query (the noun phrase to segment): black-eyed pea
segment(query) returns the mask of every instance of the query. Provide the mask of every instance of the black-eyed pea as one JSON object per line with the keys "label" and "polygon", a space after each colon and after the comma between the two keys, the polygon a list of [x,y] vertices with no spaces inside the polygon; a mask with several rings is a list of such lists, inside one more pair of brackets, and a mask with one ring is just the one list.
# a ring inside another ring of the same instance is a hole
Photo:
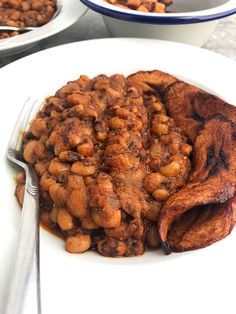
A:
{"label": "black-eyed pea", "polygon": [[91,230],[98,229],[99,227],[93,220],[91,217],[84,217],[86,218],[82,218],[81,221],[81,227],[85,229]]}
{"label": "black-eyed pea", "polygon": [[68,230],[72,229],[74,225],[72,216],[70,215],[66,209],[62,208],[61,208],[58,210],[57,221],[58,224],[62,230]]}
{"label": "black-eyed pea", "polygon": [[117,155],[107,158],[106,162],[108,166],[118,169],[126,169],[126,170],[137,166],[139,162],[138,158],[129,153],[125,153],[123,154]]}
{"label": "black-eyed pea", "polygon": [[28,142],[24,145],[23,152],[23,156],[26,162],[30,164],[32,164],[39,159],[42,159],[46,157],[46,150],[44,144],[38,141],[34,140]]}
{"label": "black-eyed pea", "polygon": [[27,1],[22,1],[21,7],[23,11],[28,11],[30,8],[30,3]]}
{"label": "black-eyed pea", "polygon": [[116,109],[116,115],[121,118],[126,119],[131,115],[133,114],[128,110],[129,109],[119,107],[119,108]]}
{"label": "black-eyed pea", "polygon": [[47,162],[46,162],[41,161],[37,162],[34,166],[37,173],[41,176],[43,175],[43,173],[47,171],[49,163]]}
{"label": "black-eyed pea", "polygon": [[137,239],[129,238],[127,241],[127,250],[125,256],[138,256],[143,254],[144,252],[144,246],[143,239]]}
{"label": "black-eyed pea", "polygon": [[180,144],[181,150],[183,153],[184,154],[187,156],[189,156],[192,151],[192,146],[186,143],[182,143],[181,146]]}
{"label": "black-eyed pea", "polygon": [[120,98],[122,96],[121,92],[118,91],[110,87],[106,88],[106,94],[109,96],[113,98],[113,97],[116,98]]}
{"label": "black-eyed pea", "polygon": [[86,251],[90,248],[91,244],[91,237],[88,235],[83,235],[79,234],[79,235],[68,237],[65,242],[65,247],[68,252],[73,253],[82,253]]}
{"label": "black-eyed pea", "polygon": [[93,177],[89,176],[85,176],[84,179],[84,183],[87,187],[88,186],[94,182],[95,180]]}
{"label": "black-eyed pea", "polygon": [[146,191],[150,193],[151,193],[155,190],[164,182],[166,178],[161,174],[157,172],[158,173],[152,173],[145,177],[143,185]]}
{"label": "black-eyed pea", "polygon": [[170,194],[166,189],[159,188],[161,189],[156,189],[152,194],[153,198],[158,201],[163,202],[167,200],[169,198]]}
{"label": "black-eyed pea", "polygon": [[49,165],[48,170],[52,175],[57,177],[58,176],[63,173],[68,172],[70,168],[70,166],[69,164],[60,162],[58,158],[53,158],[55,159],[52,159]]}
{"label": "black-eyed pea", "polygon": [[90,139],[86,139],[84,143],[82,143],[77,146],[77,150],[80,155],[88,157],[91,156],[93,156],[94,152],[94,145],[92,140]]}
{"label": "black-eyed pea", "polygon": [[37,10],[37,11],[41,9],[43,6],[43,2],[38,0],[33,0],[31,4],[32,11],[33,10]]}
{"label": "black-eyed pea", "polygon": [[100,142],[104,142],[105,141],[107,137],[107,133],[103,132],[97,132],[96,135],[96,139]]}
{"label": "black-eyed pea", "polygon": [[44,15],[38,14],[37,15],[36,19],[39,26],[40,25],[44,25],[42,24],[46,23],[47,20],[46,19]]}
{"label": "black-eyed pea", "polygon": [[54,207],[50,213],[50,218],[53,223],[57,223],[58,221],[58,216],[59,208],[58,207]]}
{"label": "black-eyed pea", "polygon": [[160,124],[153,124],[152,127],[152,132],[157,135],[162,136],[160,135],[165,135],[169,133],[169,129],[167,125],[162,123]]}
{"label": "black-eyed pea", "polygon": [[45,119],[39,118],[37,118],[33,120],[30,127],[30,130],[34,136],[38,137],[38,138],[43,135],[47,133],[48,131],[47,127],[47,123]]}
{"label": "black-eyed pea", "polygon": [[96,110],[90,109],[86,109],[88,110],[85,110],[84,116],[95,119],[95,120],[98,119],[98,112],[97,114]]}
{"label": "black-eyed pea", "polygon": [[84,182],[83,178],[79,175],[74,174],[70,174],[68,177],[67,185],[67,189],[70,191],[72,191],[76,189],[79,189],[84,186]]}
{"label": "black-eyed pea", "polygon": [[69,210],[73,216],[80,218],[88,217],[89,213],[87,196],[86,191],[84,186],[72,191],[69,196],[68,199],[67,205]]}
{"label": "black-eyed pea", "polygon": [[49,188],[49,193],[51,198],[56,205],[60,206],[65,205],[68,199],[68,193],[66,189],[62,187],[59,183],[54,183],[56,184],[52,184]]}
{"label": "black-eyed pea", "polygon": [[64,151],[59,154],[59,160],[63,163],[73,163],[78,161],[82,159],[82,158],[79,153],[75,152],[76,151],[72,151],[68,150],[70,151]]}
{"label": "black-eyed pea", "polygon": [[43,191],[49,191],[50,186],[56,183],[56,178],[52,176],[47,172],[46,172],[41,176],[40,181],[40,187],[41,187]]}
{"label": "black-eyed pea", "polygon": [[108,237],[104,239],[103,239],[98,242],[98,252],[104,256],[114,257],[119,256],[124,256],[127,250],[127,246],[125,242],[126,241],[122,241],[112,238]]}
{"label": "black-eyed pea", "polygon": [[113,192],[113,184],[110,177],[106,174],[104,173],[100,173],[98,179],[99,177],[99,186],[102,190],[103,189],[108,192]]}
{"label": "black-eyed pea", "polygon": [[48,4],[46,8],[46,12],[47,16],[52,16],[55,11],[53,7],[53,6]]}
{"label": "black-eyed pea", "polygon": [[88,176],[93,175],[96,171],[97,170],[95,166],[91,165],[85,165],[81,162],[77,162],[73,164],[71,168],[71,172],[77,174],[84,176]]}
{"label": "black-eyed pea", "polygon": [[57,92],[57,96],[59,96],[59,98],[65,98],[69,95],[75,92],[80,92],[80,88],[79,85],[73,82],[69,82],[69,83],[60,88]]}
{"label": "black-eyed pea", "polygon": [[151,108],[156,112],[161,112],[163,108],[162,104],[159,102],[154,102],[153,104],[152,102]]}
{"label": "black-eyed pea", "polygon": [[163,114],[156,115],[158,116],[158,119],[160,122],[165,124],[168,123],[169,119],[169,117]]}
{"label": "black-eyed pea", "polygon": [[158,2],[157,3],[156,1],[155,6],[154,12],[161,13],[165,13],[165,8],[166,10],[165,4]]}
{"label": "black-eyed pea", "polygon": [[121,129],[125,127],[126,125],[125,121],[124,120],[119,118],[120,117],[113,117],[113,118],[109,120],[109,127],[112,129]]}
{"label": "black-eyed pea", "polygon": [[38,159],[43,159],[47,157],[47,154],[46,149],[43,143],[38,141],[36,141],[34,149],[34,152]]}
{"label": "black-eyed pea", "polygon": [[170,162],[172,163],[167,164],[167,165],[160,168],[160,170],[161,174],[167,177],[173,177],[179,174],[181,170],[181,167],[179,163],[175,161]]}
{"label": "black-eyed pea", "polygon": [[114,228],[120,225],[121,221],[121,211],[118,209],[108,208],[104,208],[102,209],[94,209],[91,216],[92,216],[93,221],[99,226],[105,228]]}
{"label": "black-eyed pea", "polygon": [[[149,12],[149,11],[144,5],[140,5],[137,9],[137,11],[144,12]],[[125,6],[125,8],[126,8],[126,7]]]}
{"label": "black-eyed pea", "polygon": [[77,84],[83,89],[81,90],[85,90],[87,88],[90,81],[89,77],[85,75],[81,75],[77,81]]}
{"label": "black-eyed pea", "polygon": [[141,0],[128,0],[126,3],[126,5],[136,9],[137,8],[141,5]]}
{"label": "black-eyed pea", "polygon": [[70,139],[69,141],[72,146],[75,147],[81,142],[81,137],[79,135],[75,134],[71,134]]}
{"label": "black-eyed pea", "polygon": [[6,21],[5,24],[7,26],[19,27],[18,26],[18,25],[16,21],[12,20],[11,21],[10,19]]}

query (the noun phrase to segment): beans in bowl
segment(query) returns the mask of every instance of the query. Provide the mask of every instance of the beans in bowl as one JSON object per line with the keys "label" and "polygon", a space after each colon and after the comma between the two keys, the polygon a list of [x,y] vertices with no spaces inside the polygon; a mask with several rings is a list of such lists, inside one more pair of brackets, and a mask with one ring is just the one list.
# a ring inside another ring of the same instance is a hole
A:
{"label": "beans in bowl", "polygon": [[164,13],[167,11],[167,7],[171,5],[174,2],[171,0],[107,0],[107,2],[122,8],[130,9],[139,11],[144,12],[160,13]]}
{"label": "beans in bowl", "polygon": [[[167,115],[164,103],[158,91],[151,93],[143,94],[142,90],[132,84],[133,77],[125,77],[119,74],[108,76],[101,74],[91,79],[85,75],[76,80],[69,82],[58,90],[55,95],[47,98],[43,106],[24,135],[23,156],[24,160],[36,169],[40,183],[40,207],[42,224],[60,234],[65,240],[65,247],[68,252],[79,253],[92,249],[105,256],[134,256],[143,254],[146,249],[157,249],[160,244],[156,223],[159,212],[169,197],[181,188],[185,183],[190,170],[190,162],[189,158],[192,148],[171,117]],[[16,196],[21,204],[23,200],[24,186],[24,176],[19,174],[17,180]]]}
{"label": "beans in bowl", "polygon": [[[41,26],[49,22],[52,18],[54,14],[57,9],[57,0],[0,0],[0,25],[13,26],[19,27],[30,26]],[[19,32],[15,31],[0,31],[0,39],[8,38],[14,36],[19,35]]]}

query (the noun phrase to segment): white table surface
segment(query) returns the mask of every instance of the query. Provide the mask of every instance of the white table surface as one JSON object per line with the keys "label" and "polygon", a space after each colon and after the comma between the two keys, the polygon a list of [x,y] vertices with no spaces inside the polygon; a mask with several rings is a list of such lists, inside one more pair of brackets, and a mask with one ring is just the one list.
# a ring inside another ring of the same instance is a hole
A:
{"label": "white table surface", "polygon": [[[89,39],[110,37],[105,25],[100,15],[90,10],[88,10],[86,14],[76,23],[69,28],[51,37],[41,41],[34,47],[22,53],[8,57],[4,57],[0,58],[0,67],[4,66],[22,57],[47,48],[71,42],[74,42]],[[214,51],[228,57],[232,58],[236,60],[236,15],[224,18],[225,19],[220,20],[213,34],[206,43],[203,47],[204,48]]]}

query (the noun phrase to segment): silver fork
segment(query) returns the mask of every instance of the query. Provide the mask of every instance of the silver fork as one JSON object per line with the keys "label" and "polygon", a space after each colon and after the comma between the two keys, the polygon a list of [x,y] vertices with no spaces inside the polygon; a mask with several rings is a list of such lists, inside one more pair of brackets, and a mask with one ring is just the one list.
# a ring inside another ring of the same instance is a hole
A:
{"label": "silver fork", "polygon": [[[45,25],[39,26],[31,26],[19,27],[3,25],[0,25],[0,31],[17,31],[21,33],[22,33],[38,29]],[[61,11],[63,5],[59,4],[57,5],[57,9],[49,22],[57,17]]]}
{"label": "silver fork", "polygon": [[15,262],[9,289],[5,310],[4,314],[18,314],[23,313],[24,306],[24,302],[26,299],[27,288],[30,275],[31,283],[33,279],[33,287],[35,291],[36,309],[32,309],[32,313],[41,314],[40,284],[39,249],[39,192],[37,175],[32,167],[27,165],[21,158],[22,140],[22,133],[27,127],[35,109],[37,101],[33,101],[29,98],[25,103],[17,120],[16,125],[10,139],[7,149],[7,159],[25,169],[26,179],[24,201],[21,216],[19,229],[17,249],[16,251]]}

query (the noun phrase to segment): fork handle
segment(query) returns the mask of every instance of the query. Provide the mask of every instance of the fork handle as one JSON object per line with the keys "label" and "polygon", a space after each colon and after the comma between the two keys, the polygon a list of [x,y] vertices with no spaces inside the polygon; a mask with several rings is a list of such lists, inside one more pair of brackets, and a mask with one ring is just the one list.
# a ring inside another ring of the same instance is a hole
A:
{"label": "fork handle", "polygon": [[29,275],[32,288],[32,282],[35,293],[35,298],[37,305],[35,309],[32,309],[32,313],[41,314],[40,295],[39,259],[39,207],[39,199],[38,194],[32,188],[31,184],[26,182],[26,187],[20,223],[17,248],[15,259],[15,264],[13,269],[11,282],[5,310],[5,314],[24,314],[24,302],[26,299],[27,290],[29,290]]}

